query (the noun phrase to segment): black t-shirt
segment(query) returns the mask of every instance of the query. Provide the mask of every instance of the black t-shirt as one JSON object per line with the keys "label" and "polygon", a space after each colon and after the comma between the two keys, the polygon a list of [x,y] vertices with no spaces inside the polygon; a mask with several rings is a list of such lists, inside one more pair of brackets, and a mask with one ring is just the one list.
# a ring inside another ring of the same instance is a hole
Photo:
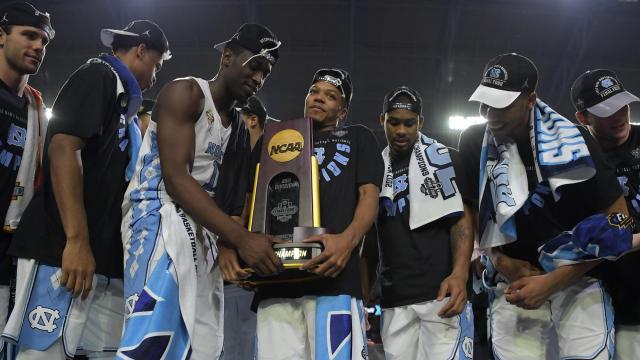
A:
{"label": "black t-shirt", "polygon": [[[614,262],[605,262],[605,280],[613,299],[616,323],[627,325],[640,325],[640,281],[638,281],[638,273],[640,273],[640,252],[633,252]],[[605,155],[608,161],[615,167],[617,176],[627,203],[630,215],[634,218],[637,227],[640,223],[640,126],[631,125],[630,135],[625,143],[617,147],[605,151]]]}
{"label": "black t-shirt", "polygon": [[[344,231],[352,221],[359,197],[358,189],[360,185],[373,184],[380,187],[384,171],[383,162],[376,138],[369,129],[362,125],[340,126],[332,131],[314,133],[314,146],[319,165],[321,221],[321,226],[328,228],[336,234]],[[261,287],[258,295],[260,299],[275,298],[296,298],[308,295],[322,296],[335,295],[349,295],[362,299],[358,246],[356,247],[343,271],[335,278],[324,278],[303,283],[279,284]]]}
{"label": "black t-shirt", "polygon": [[[449,229],[459,219],[459,215],[446,216],[412,231],[409,226],[410,205],[408,170],[411,152],[391,161],[394,189],[398,190],[393,201],[387,198],[380,198],[378,223],[381,258],[380,270],[382,297],[381,306],[385,308],[408,305],[436,299],[442,280],[451,274],[453,264]],[[459,161],[455,150],[449,149],[457,175]],[[456,184],[465,179],[456,176]]]}
{"label": "black t-shirt", "polygon": [[[561,197],[558,202],[554,201],[546,180],[538,184],[534,163],[533,154],[529,143],[518,144],[519,154],[526,169],[529,189],[529,198],[515,215],[517,236],[518,240],[501,247],[502,252],[511,257],[528,261],[538,266],[538,247],[563,231],[571,230],[575,225],[590,215],[606,209],[622,194],[612,168],[606,161],[598,145],[585,127],[578,126],[593,159],[597,173],[587,181],[560,187]],[[478,203],[480,154],[486,124],[471,127],[462,133],[460,139],[460,153],[467,175],[470,176],[468,194],[473,194],[472,200]]]}
{"label": "black t-shirt", "polygon": [[[25,144],[27,137],[28,102],[25,96],[19,97],[10,90],[5,83],[0,80],[0,222],[4,222],[10,202],[14,194],[14,190],[16,186],[16,178],[20,166]],[[0,241],[3,241],[8,236],[1,236]]]}
{"label": "black t-shirt", "polygon": [[48,147],[53,136],[57,134],[69,134],[83,139],[87,142],[81,153],[83,172],[83,193],[91,246],[96,265],[96,273],[111,277],[122,277],[123,259],[120,231],[121,216],[121,206],[126,186],[124,174],[129,157],[126,147],[126,121],[123,114],[122,101],[116,95],[116,75],[106,66],[97,62],[83,65],[71,75],[60,91],[53,106],[53,117],[49,122],[43,160],[43,185],[27,208],[15,236],[10,252],[14,256],[35,259],[52,266],[60,266],[66,238],[52,189],[50,162],[48,156]]}

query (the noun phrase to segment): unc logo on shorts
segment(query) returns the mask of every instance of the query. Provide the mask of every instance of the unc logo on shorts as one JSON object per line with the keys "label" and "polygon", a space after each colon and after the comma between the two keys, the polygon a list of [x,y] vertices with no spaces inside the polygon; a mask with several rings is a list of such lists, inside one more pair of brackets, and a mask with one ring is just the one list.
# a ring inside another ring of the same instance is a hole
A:
{"label": "unc logo on shorts", "polygon": [[127,298],[125,304],[125,317],[128,318],[132,315],[135,307],[135,305],[139,298],[139,296],[136,292]]}
{"label": "unc logo on shorts", "polygon": [[32,328],[44,331],[51,333],[57,328],[55,321],[60,318],[59,311],[47,308],[41,306],[37,306],[34,310],[29,313],[28,318],[30,325]]}
{"label": "unc logo on shorts", "polygon": [[462,348],[465,356],[470,359],[473,357],[473,339],[469,338],[471,337],[465,337],[463,341]]}

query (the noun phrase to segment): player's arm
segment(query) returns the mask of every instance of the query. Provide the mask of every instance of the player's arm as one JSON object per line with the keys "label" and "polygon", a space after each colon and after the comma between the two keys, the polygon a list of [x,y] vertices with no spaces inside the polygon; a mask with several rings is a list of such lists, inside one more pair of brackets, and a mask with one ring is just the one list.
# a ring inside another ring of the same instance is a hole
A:
{"label": "player's arm", "polygon": [[466,285],[468,280],[470,261],[473,250],[473,227],[472,214],[468,206],[465,203],[463,214],[450,228],[450,240],[451,244],[453,268],[451,274],[446,278],[441,283],[437,299],[441,302],[448,294],[450,297],[449,301],[439,310],[438,315],[442,317],[451,317],[460,314],[464,309],[467,299]]}
{"label": "player's arm", "polygon": [[316,274],[329,277],[336,277],[345,267],[350,257],[353,250],[363,238],[365,234],[372,225],[378,212],[378,205],[379,187],[371,183],[358,186],[358,200],[352,221],[346,229],[340,234],[325,234],[312,236],[304,241],[311,242],[322,242],[324,249],[321,254],[306,262],[302,267],[303,270],[308,270]]}
{"label": "player's arm", "polygon": [[260,274],[264,275],[278,272],[281,264],[272,249],[270,240],[264,235],[251,234],[238,223],[234,221],[217,206],[214,201],[189,173],[193,162],[195,143],[195,130],[194,123],[203,109],[203,95],[196,83],[190,80],[177,80],[166,85],[160,92],[155,110],[152,116],[158,125],[158,144],[162,171],[166,189],[170,196],[178,204],[201,225],[222,237],[237,249],[243,260]]}
{"label": "player's arm", "polygon": [[85,141],[79,137],[58,133],[53,136],[48,147],[48,155],[50,163],[52,186],[58,209],[66,237],[66,242],[62,257],[60,284],[72,291],[74,296],[78,296],[81,292],[83,299],[87,297],[92,288],[93,274],[95,270],[95,262],[89,240],[89,233],[83,195],[83,166],[81,156],[81,152],[85,145]]}
{"label": "player's arm", "polygon": [[[523,278],[511,284],[505,293],[507,301],[517,306],[527,309],[536,309],[542,305],[548,298],[552,294],[567,287],[579,279],[586,273],[594,268],[601,263],[601,260],[580,263],[565,266],[561,266],[549,273],[542,275]],[[625,200],[623,196],[619,196],[608,208],[599,212],[606,213],[621,213],[629,216]]]}

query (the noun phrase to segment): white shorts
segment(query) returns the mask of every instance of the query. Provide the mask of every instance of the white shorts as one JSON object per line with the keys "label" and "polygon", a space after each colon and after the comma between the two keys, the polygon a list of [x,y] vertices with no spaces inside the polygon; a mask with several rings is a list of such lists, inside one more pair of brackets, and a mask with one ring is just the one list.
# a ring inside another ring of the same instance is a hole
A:
{"label": "white shorts", "polygon": [[627,325],[616,325],[615,344],[615,360],[640,359],[640,325],[635,325],[631,326]]}
{"label": "white shorts", "polygon": [[120,340],[124,315],[123,283],[121,279],[110,279],[101,275],[94,275],[93,283],[94,288],[86,299],[72,298],[71,293],[59,284],[60,268],[43,265],[32,259],[19,258],[17,268],[16,302],[2,335],[5,340],[17,343],[21,350],[32,349],[30,350],[45,351],[60,338],[65,355],[72,358],[76,353],[115,352]]}
{"label": "white shorts", "polygon": [[436,300],[398,307],[383,309],[381,334],[386,360],[398,359],[453,360],[473,359],[473,316],[471,304],[467,303],[463,312],[459,315],[449,318],[442,318],[436,315],[447,300],[440,301]]}
{"label": "white shorts", "polygon": [[614,348],[614,340],[613,311],[610,297],[597,279],[586,277],[576,283],[554,294],[537,310],[525,310],[508,303],[503,294],[508,285],[500,282],[497,288],[490,293],[490,329],[495,360],[583,359],[612,359]]}
{"label": "white shorts", "polygon": [[320,297],[310,296],[294,299],[285,299],[281,298],[265,300],[259,304],[257,316],[258,359],[263,360],[299,359],[319,360],[328,359],[367,359],[366,334],[364,327],[364,309],[361,301],[346,295]]}

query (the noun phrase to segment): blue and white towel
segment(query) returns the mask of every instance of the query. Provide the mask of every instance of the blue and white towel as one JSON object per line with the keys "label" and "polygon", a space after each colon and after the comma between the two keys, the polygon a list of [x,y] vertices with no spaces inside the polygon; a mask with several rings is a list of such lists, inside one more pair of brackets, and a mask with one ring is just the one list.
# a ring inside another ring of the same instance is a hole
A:
{"label": "blue and white towel", "polygon": [[550,272],[561,266],[600,259],[615,260],[632,249],[633,227],[633,219],[621,213],[614,213],[610,214],[598,214],[590,216],[579,223],[570,231],[566,231],[549,241],[539,248],[539,262],[545,271]]}
{"label": "blue and white towel", "polygon": [[[409,225],[412,230],[422,226],[445,216],[463,212],[462,198],[455,182],[455,175],[454,168],[448,148],[423,134],[419,133],[410,158],[408,171],[409,185]],[[390,158],[390,150],[388,146],[382,151],[382,156],[385,163],[385,172],[383,186],[380,192],[380,198],[388,198],[393,201],[397,191],[394,187],[393,174]]]}
{"label": "blue and white towel", "polygon": [[[517,240],[514,214],[525,204],[529,194],[526,170],[518,152],[517,145],[514,141],[498,142],[487,127],[484,137],[480,160],[480,190],[479,221],[480,247],[485,249],[507,244]],[[586,181],[594,175],[596,170],[585,140],[576,125],[560,115],[538,99],[530,115],[530,136],[538,182],[548,181],[555,200],[560,200],[560,186]]]}
{"label": "blue and white towel", "polygon": [[337,296],[318,296],[316,303],[316,333],[315,360],[343,360],[368,359],[366,332],[364,328],[364,309],[362,301],[347,295]]}

